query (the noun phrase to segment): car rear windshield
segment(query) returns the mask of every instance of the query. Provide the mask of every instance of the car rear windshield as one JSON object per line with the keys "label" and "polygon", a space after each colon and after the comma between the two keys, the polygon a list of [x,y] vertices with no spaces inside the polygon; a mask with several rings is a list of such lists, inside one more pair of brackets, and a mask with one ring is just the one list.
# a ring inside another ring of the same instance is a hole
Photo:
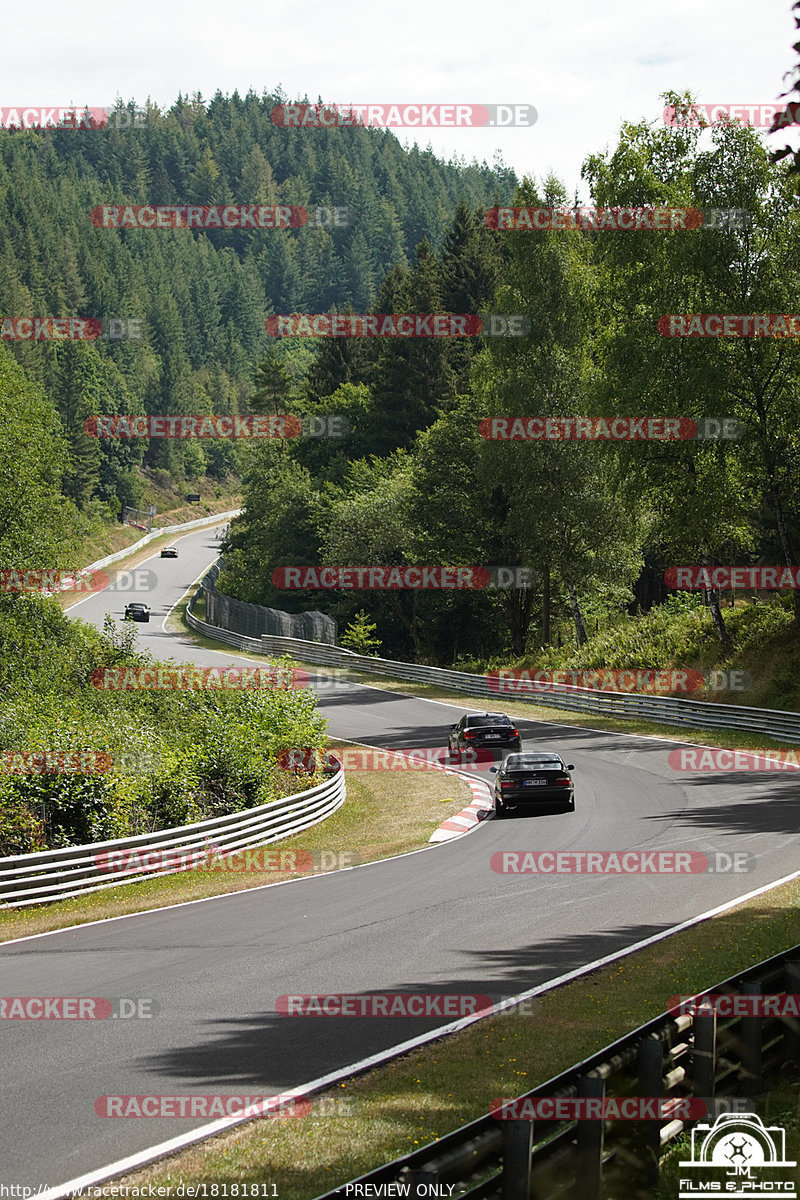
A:
{"label": "car rear windshield", "polygon": [[490,727],[500,725],[509,726],[511,723],[508,717],[502,716],[487,716],[468,717],[467,722],[467,727],[473,728],[478,727]]}
{"label": "car rear windshield", "polygon": [[506,764],[507,769],[514,770],[534,768],[561,768],[562,764],[561,759],[551,756],[526,756],[522,758],[515,758],[508,760]]}

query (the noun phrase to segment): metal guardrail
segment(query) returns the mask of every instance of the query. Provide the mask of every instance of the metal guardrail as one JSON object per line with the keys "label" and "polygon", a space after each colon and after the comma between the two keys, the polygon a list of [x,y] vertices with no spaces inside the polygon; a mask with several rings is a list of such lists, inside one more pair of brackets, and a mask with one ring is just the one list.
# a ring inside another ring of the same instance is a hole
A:
{"label": "metal guardrail", "polygon": [[[257,807],[191,824],[116,840],[4,858],[0,858],[0,907],[22,907],[86,894],[133,881],[186,871],[194,853],[195,863],[211,853],[223,855],[258,845],[264,845],[298,832],[325,819],[342,805],[347,795],[344,770],[338,770],[331,778],[304,792],[272,801]],[[126,870],[115,870],[108,861],[115,851],[138,852],[136,865]],[[148,851],[155,854],[155,864],[151,869],[147,864]]]}
{"label": "metal guardrail", "polygon": [[291,613],[257,604],[236,600],[225,593],[216,591],[216,581],[225,562],[221,556],[209,569],[202,580],[202,586],[206,599],[206,616],[209,624],[229,632],[242,633],[250,637],[258,637],[268,634],[318,642],[335,646],[337,638],[337,623],[333,618],[317,610],[311,610],[299,613]]}
{"label": "metal guardrail", "polygon": [[[326,1192],[316,1200],[352,1200],[353,1195],[445,1195],[442,1185],[455,1185],[450,1191],[462,1200],[547,1200],[563,1196],[599,1200],[604,1186],[613,1181],[632,1196],[631,1186],[653,1187],[657,1183],[661,1157],[695,1120],[609,1121],[600,1120],[554,1121],[502,1120],[488,1114],[422,1148]],[[726,1108],[725,1097],[738,1099],[738,1111],[755,1111],[754,1099],[766,1079],[777,1076],[785,1065],[800,1063],[800,1027],[794,1018],[740,1016],[722,1020],[713,1011],[708,1014],[663,1014],[518,1099],[563,1097],[620,1098],[628,1096],[704,1100],[711,1119]],[[733,995],[800,993],[800,945],[703,991]]]}
{"label": "metal guardrail", "polygon": [[267,656],[284,655],[312,664],[340,667],[435,686],[488,699],[495,708],[504,700],[591,713],[627,720],[641,720],[706,729],[720,728],[758,733],[793,744],[800,744],[800,713],[638,694],[595,690],[568,685],[551,684],[546,691],[529,693],[490,689],[486,676],[356,654],[343,648],[297,639],[264,634],[259,638],[245,638],[198,620],[191,611],[198,591],[187,609],[187,624],[205,636]]}

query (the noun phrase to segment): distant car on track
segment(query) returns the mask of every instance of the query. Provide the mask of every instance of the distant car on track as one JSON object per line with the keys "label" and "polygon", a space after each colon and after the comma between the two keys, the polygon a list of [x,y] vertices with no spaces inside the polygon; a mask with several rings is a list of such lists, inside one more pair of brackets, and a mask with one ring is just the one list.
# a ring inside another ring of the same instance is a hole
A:
{"label": "distant car on track", "polygon": [[161,549],[160,556],[162,558],[178,558],[178,549],[174,546],[169,546]]}
{"label": "distant car on track", "polygon": [[565,764],[559,753],[544,751],[528,751],[509,754],[499,766],[488,768],[497,775],[494,784],[494,813],[498,818],[513,810],[534,811],[538,808],[555,804],[562,804],[570,810],[574,810],[574,785],[570,773],[574,768],[573,764]]}
{"label": "distant car on track", "polygon": [[137,602],[126,604],[123,619],[145,622],[149,623],[150,617],[150,608],[145,604]]}
{"label": "distant car on track", "polygon": [[502,751],[521,750],[521,740],[519,731],[507,715],[499,712],[466,713],[458,723],[451,727],[449,735],[449,752],[452,757],[456,757],[460,751],[467,749],[497,750]]}

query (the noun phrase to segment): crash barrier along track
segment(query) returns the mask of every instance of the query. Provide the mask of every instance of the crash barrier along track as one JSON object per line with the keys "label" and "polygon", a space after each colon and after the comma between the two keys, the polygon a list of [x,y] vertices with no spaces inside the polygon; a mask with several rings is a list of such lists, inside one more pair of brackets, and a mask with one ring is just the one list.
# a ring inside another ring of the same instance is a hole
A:
{"label": "crash barrier along track", "polygon": [[266,634],[316,641],[335,646],[337,638],[337,623],[333,618],[317,610],[298,613],[290,613],[256,604],[237,600],[215,589],[216,580],[225,561],[220,557],[203,578],[206,602],[206,614],[210,625],[235,633],[241,633],[253,638]]}
{"label": "crash barrier along track", "polygon": [[[448,1195],[445,1185],[463,1200],[539,1200],[559,1196],[598,1200],[617,1168],[624,1164],[626,1194],[632,1194],[632,1176],[645,1188],[657,1184],[660,1159],[680,1135],[696,1124],[696,1119],[633,1120],[505,1120],[489,1114],[426,1146],[326,1193],[317,1200],[352,1200],[353,1196]],[[705,1016],[701,1004],[694,1013],[663,1014],[527,1094],[518,1101],[540,1098],[597,1101],[628,1097],[674,1099],[685,1113],[691,1099],[703,1100],[710,1125],[719,1111],[755,1112],[754,1100],[766,1080],[777,1077],[788,1064],[800,1062],[800,1025],[796,1017],[740,1016],[722,1020],[712,1005]],[[800,991],[800,945],[706,990],[721,995],[746,998],[768,994],[796,996]],[[739,1006],[730,1001],[724,1007],[733,1012]]]}
{"label": "crash barrier along track", "polygon": [[[177,873],[215,857],[285,838],[327,818],[344,803],[346,796],[345,772],[340,768],[326,781],[304,792],[278,799],[258,807],[191,824],[127,838],[0,859],[0,907],[22,907],[82,895],[136,880]],[[127,861],[133,861],[133,867],[121,869]]]}
{"label": "crash barrier along track", "polygon": [[205,578],[187,607],[186,618],[190,628],[205,636],[258,654],[270,656],[288,655],[297,660],[318,665],[345,668],[438,687],[488,698],[494,707],[500,706],[504,700],[592,713],[619,719],[638,720],[706,729],[719,728],[763,734],[777,740],[800,743],[800,713],[673,698],[595,690],[558,684],[548,684],[547,689],[526,694],[512,690],[507,692],[490,688],[486,676],[360,655],[342,648],[305,640],[268,635],[252,638],[217,627],[194,616],[192,609],[204,590]]}

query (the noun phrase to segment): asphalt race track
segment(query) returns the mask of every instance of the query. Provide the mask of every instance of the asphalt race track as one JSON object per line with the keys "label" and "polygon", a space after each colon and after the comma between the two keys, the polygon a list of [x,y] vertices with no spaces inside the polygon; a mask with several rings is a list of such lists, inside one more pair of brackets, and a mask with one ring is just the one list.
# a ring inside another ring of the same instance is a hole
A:
{"label": "asphalt race track", "polygon": [[[270,1092],[286,1090],[444,1023],[442,1018],[302,1018],[277,1015],[275,998],[284,993],[455,992],[510,996],[663,930],[798,869],[800,792],[792,774],[677,774],[666,762],[669,749],[682,744],[558,725],[554,723],[520,722],[525,747],[555,748],[574,764],[576,812],[485,822],[463,838],[393,860],[0,946],[0,996],[153,997],[160,1011],[151,1021],[0,1021],[0,1183],[53,1187],[207,1122],[184,1119],[109,1120],[94,1115],[95,1100],[102,1095]],[[321,685],[319,698],[333,736],[390,748],[445,746],[447,729],[470,705],[448,705],[352,684]],[[218,552],[213,527],[180,537],[178,560],[152,559],[142,565],[158,577],[154,590],[104,592],[82,601],[70,614],[100,626],[107,610],[120,617],[126,601],[143,600],[153,608],[150,625],[137,625],[142,644],[159,657],[217,665],[238,660],[233,652],[204,650],[162,629],[163,618]],[[635,875],[506,875],[493,872],[489,858],[498,850],[609,850],[745,852],[756,857],[747,874]]]}

